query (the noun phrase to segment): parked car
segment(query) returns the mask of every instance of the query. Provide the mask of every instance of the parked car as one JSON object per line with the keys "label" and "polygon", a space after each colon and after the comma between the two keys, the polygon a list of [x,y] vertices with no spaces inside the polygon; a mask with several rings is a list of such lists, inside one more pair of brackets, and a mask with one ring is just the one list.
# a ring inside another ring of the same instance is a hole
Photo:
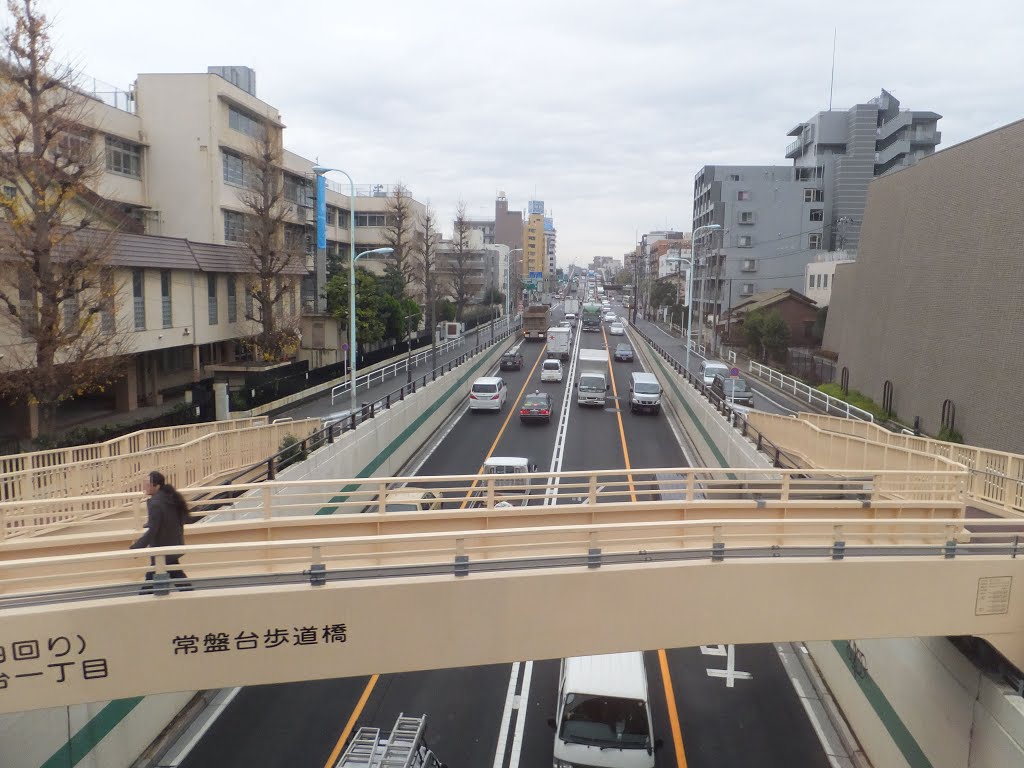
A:
{"label": "parked car", "polygon": [[500,361],[500,370],[521,370],[523,365],[523,358],[521,353],[517,350],[509,350],[502,354]]}
{"label": "parked car", "polygon": [[541,371],[541,382],[561,382],[563,375],[563,368],[560,360],[556,359],[547,359],[543,361]]}
{"label": "parked car", "polygon": [[711,386],[712,391],[727,402],[751,406],[753,405],[753,392],[742,378],[735,378],[716,373]]}
{"label": "parked car", "polygon": [[532,422],[537,421],[546,423],[550,422],[553,411],[551,394],[545,392],[535,391],[534,393],[525,395],[521,403],[519,415],[522,423]]}
{"label": "parked car", "polygon": [[473,382],[469,396],[470,410],[489,410],[502,411],[507,395],[507,388],[503,379],[499,377],[480,377]]}
{"label": "parked car", "polygon": [[625,328],[621,322],[613,322],[609,328],[609,335],[625,335]]}
{"label": "parked car", "polygon": [[618,343],[614,351],[614,361],[627,361],[632,362],[634,359],[634,351],[630,344],[626,343]]}

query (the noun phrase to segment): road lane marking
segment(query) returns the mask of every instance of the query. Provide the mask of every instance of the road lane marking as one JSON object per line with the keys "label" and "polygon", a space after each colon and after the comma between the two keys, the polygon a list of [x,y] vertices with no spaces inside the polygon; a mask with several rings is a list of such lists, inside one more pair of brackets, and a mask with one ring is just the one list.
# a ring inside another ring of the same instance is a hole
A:
{"label": "road lane marking", "polygon": [[[629,485],[631,501],[636,502],[637,500],[634,486],[632,476],[630,472],[631,468],[623,422],[621,412],[621,403],[619,402],[612,364],[611,356],[608,356],[608,369],[612,388],[613,396],[619,405],[616,409],[616,415],[625,467],[628,473],[627,477]],[[607,353],[608,347],[608,338],[602,325],[602,333]]]}
{"label": "road lane marking", "polygon": [[519,768],[526,717],[528,712],[529,690],[531,682],[533,666],[533,661],[526,661],[524,668],[524,676],[520,701],[524,704],[517,709],[515,731],[512,743],[512,749],[510,755],[509,768]]}
{"label": "road lane marking", "polygon": [[374,674],[370,678],[367,684],[335,746],[325,764],[325,768],[334,768],[347,741],[353,729],[367,702],[370,695],[380,676],[379,674]]}
{"label": "road lane marking", "polygon": [[[678,768],[687,768],[687,763],[682,740],[680,724],[665,649],[658,649],[659,661],[674,747]],[[620,407],[616,410],[625,466],[628,472],[631,468]],[[609,357],[609,372],[612,378],[613,395],[618,398],[611,361]],[[636,502],[636,496],[631,474],[628,474],[632,501]],[[607,336],[605,342],[607,347]]]}
{"label": "road lane marking", "polygon": [[[533,375],[543,356],[539,355],[525,380],[522,387],[519,392],[502,425],[485,457],[484,462],[491,458],[513,415],[515,415],[518,409],[518,405],[531,381]],[[466,497],[460,506],[460,509],[466,509],[467,504],[471,501],[473,492],[480,480],[474,480],[467,492]],[[484,471],[484,464],[482,464],[476,474],[481,476]]]}
{"label": "road lane marking", "polygon": [[505,700],[494,759],[492,764],[493,768],[502,768],[504,761],[504,754],[508,739],[509,726],[512,712],[514,708],[516,686],[519,674],[520,662],[513,662]]}
{"label": "road lane marking", "polygon": [[667,655],[665,649],[658,649],[659,662],[668,711],[671,730],[678,768],[687,768],[687,763],[684,751],[678,714],[675,703],[674,693],[667,661]]}
{"label": "road lane marking", "polygon": [[[581,335],[576,333],[573,345],[570,361],[566,375],[567,382],[558,422],[549,473],[554,474],[560,472],[562,468],[565,440],[567,436],[569,415],[571,408]],[[558,479],[549,477],[548,485],[545,491],[545,505],[557,505],[557,491],[559,483]]]}

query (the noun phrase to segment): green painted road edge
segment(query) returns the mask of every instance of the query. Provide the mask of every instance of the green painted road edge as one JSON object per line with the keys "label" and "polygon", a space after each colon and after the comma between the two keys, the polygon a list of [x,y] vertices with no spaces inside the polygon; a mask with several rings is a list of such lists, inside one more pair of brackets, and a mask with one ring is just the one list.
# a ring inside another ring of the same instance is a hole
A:
{"label": "green painted road edge", "polygon": [[[463,386],[470,377],[474,375],[487,358],[495,350],[492,348],[482,354],[482,358],[466,370],[449,389],[422,413],[369,463],[358,473],[355,477],[370,477],[391,455],[397,448],[414,434],[441,406],[445,402]],[[332,503],[340,503],[345,501],[351,493],[359,488],[359,484],[351,484],[340,489],[339,494],[328,500]],[[339,508],[336,506],[324,506],[314,514],[321,515],[327,515],[332,514]],[[511,336],[496,343],[499,345]]]}
{"label": "green painted road edge", "polygon": [[[136,697],[111,701],[67,742],[52,755],[40,768],[68,768],[79,764],[145,697]],[[397,438],[356,476],[364,477],[375,471],[398,446],[406,439],[460,387],[484,363],[492,348],[481,354],[482,358],[477,362],[440,398]],[[320,509],[316,514],[330,514],[337,507]],[[354,491],[359,486],[353,485],[342,489],[342,493]],[[346,496],[331,498],[331,501],[343,501]],[[495,343],[500,344],[512,337],[510,336]]]}
{"label": "green painted road edge", "polygon": [[849,641],[832,641],[832,644],[868,702],[911,768],[934,768],[920,746],[877,684],[866,670],[855,668],[852,659],[853,655]]}
{"label": "green painted road edge", "polygon": [[41,768],[67,768],[78,765],[145,697],[134,697],[111,701],[67,742],[39,767]]}

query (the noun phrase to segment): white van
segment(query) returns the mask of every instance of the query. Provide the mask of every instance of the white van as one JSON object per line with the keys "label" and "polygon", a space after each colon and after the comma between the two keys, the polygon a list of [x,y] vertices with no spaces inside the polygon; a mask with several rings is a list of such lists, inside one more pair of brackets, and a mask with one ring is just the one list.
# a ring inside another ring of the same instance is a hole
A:
{"label": "white van", "polygon": [[487,458],[484,463],[484,472],[485,480],[479,483],[477,492],[478,504],[483,504],[487,493],[488,476],[496,476],[493,482],[496,499],[516,506],[529,504],[531,479],[522,476],[537,471],[536,465],[531,465],[529,459],[522,457],[498,457]]}
{"label": "white van", "polygon": [[652,373],[640,371],[633,371],[630,376],[629,395],[630,409],[631,413],[648,410],[655,414],[660,412],[663,390],[656,376]]}
{"label": "white van", "polygon": [[710,359],[706,359],[701,362],[698,375],[702,378],[705,385],[709,386],[713,383],[715,375],[720,374],[728,377],[730,369],[728,365],[722,361]]}
{"label": "white van", "polygon": [[562,661],[559,681],[556,716],[548,723],[555,728],[554,751],[554,765],[607,767],[612,768],[653,768],[655,764],[654,751],[662,745],[654,740],[646,674],[642,652],[623,653],[569,658]]}
{"label": "white van", "polygon": [[562,360],[568,360],[570,356],[570,352],[572,335],[572,328],[557,326],[547,329],[547,346],[546,353],[548,358],[558,358]]}
{"label": "white van", "polygon": [[576,384],[577,392],[577,404],[582,405],[595,405],[605,407],[606,395],[609,387],[605,373],[594,371],[583,371]]}

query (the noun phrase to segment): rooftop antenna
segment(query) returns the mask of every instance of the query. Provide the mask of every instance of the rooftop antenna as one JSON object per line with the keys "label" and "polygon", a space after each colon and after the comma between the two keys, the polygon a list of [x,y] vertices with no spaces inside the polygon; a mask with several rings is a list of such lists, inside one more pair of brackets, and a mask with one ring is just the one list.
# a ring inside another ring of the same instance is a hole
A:
{"label": "rooftop antenna", "polygon": [[829,103],[828,111],[832,111],[832,104],[834,80],[836,45],[837,28],[834,26],[834,34],[833,47],[832,62],[830,86]]}

